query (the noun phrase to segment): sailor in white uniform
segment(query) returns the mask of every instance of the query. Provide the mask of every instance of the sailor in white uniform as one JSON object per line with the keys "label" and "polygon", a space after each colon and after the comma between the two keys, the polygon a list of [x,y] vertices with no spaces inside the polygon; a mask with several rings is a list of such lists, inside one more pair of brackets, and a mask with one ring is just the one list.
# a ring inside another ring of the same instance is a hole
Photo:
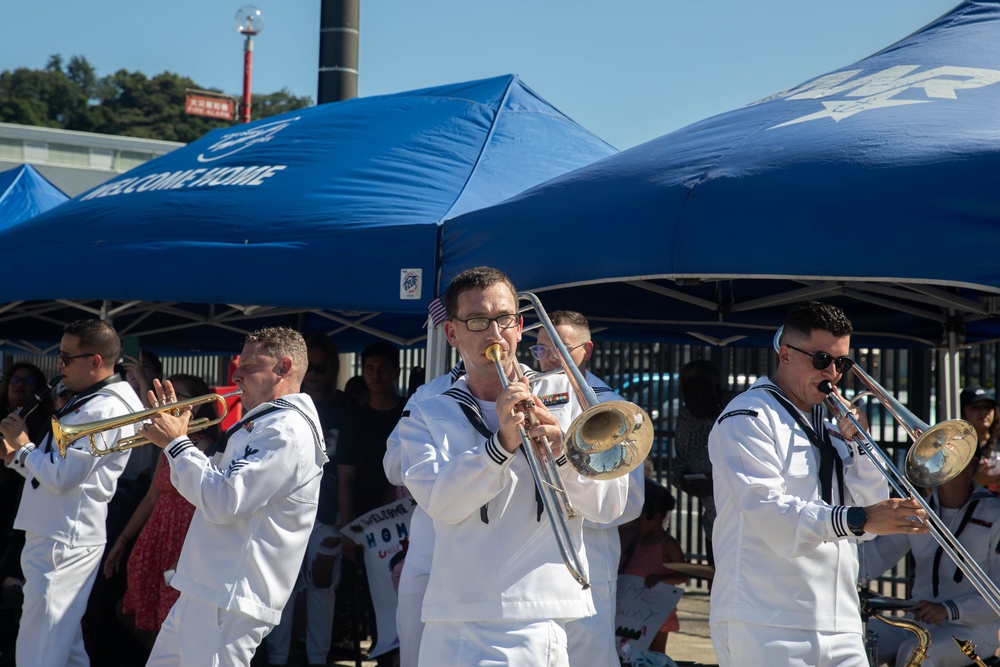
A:
{"label": "sailor in white uniform", "polygon": [[[435,535],[429,582],[423,604],[424,629],[419,652],[419,665],[547,664],[565,667],[568,663],[564,621],[593,614],[592,598],[569,573],[561,558],[553,532],[536,501],[535,486],[520,448],[519,426],[523,421],[522,402],[533,401],[537,423],[530,430],[532,437],[546,436],[560,458],[562,433],[558,419],[534,396],[525,382],[513,381],[504,389],[493,362],[484,357],[487,346],[500,344],[504,369],[513,377],[514,351],[522,329],[514,289],[504,274],[482,266],[463,273],[453,281],[445,298],[449,319],[445,324],[446,338],[461,352],[467,374],[442,394],[415,403],[399,424],[405,485],[433,521]],[[595,521],[613,521],[624,511],[627,488],[626,480],[597,481],[574,474],[562,475],[576,512]],[[566,524],[586,564],[582,543],[582,521],[579,516]]]}
{"label": "sailor in white uniform", "polygon": [[713,643],[720,666],[771,667],[776,664],[821,667],[829,665],[867,667],[856,586],[858,570],[856,538],[878,534],[927,532],[925,526],[908,518],[927,515],[914,500],[888,499],[886,480],[852,440],[856,428],[845,418],[836,426],[823,419],[823,382],[837,383],[848,366],[852,325],[837,307],[809,301],[791,308],[779,341],[777,370],[734,399],[724,410],[708,438],[718,516],[713,528],[716,568],[711,597],[710,624]]}
{"label": "sailor in white uniform", "polygon": [[[298,391],[307,366],[306,344],[298,332],[284,328],[268,328],[249,334],[232,381],[243,391],[244,418],[225,433],[225,449],[217,468],[186,436],[188,414],[176,417],[164,412],[138,431],[166,451],[173,484],[196,508],[171,585],[182,593],[161,628],[147,665],[194,667],[213,665],[232,667],[248,665],[261,641],[279,621],[299,571],[316,516],[322,466],[328,460],[313,400]],[[169,385],[157,387],[157,399],[161,404],[174,398]]]}
{"label": "sailor in white uniform", "polygon": [[[641,512],[644,500],[645,482],[645,466],[639,466],[629,474],[627,504],[624,512],[616,521],[601,523],[585,520],[583,526],[583,538],[590,568],[591,590],[596,611],[595,615],[570,621],[566,624],[571,667],[602,667],[615,664],[619,659],[616,649],[615,622],[617,607],[617,583],[621,546],[618,527],[637,518]],[[549,313],[549,317],[572,359],[584,374],[586,381],[600,401],[625,400],[587,369],[593,350],[589,321],[579,312],[562,310]],[[561,367],[548,332],[542,328],[538,333],[537,344],[530,349],[544,373]],[[553,410],[564,399],[558,395],[542,396],[542,401]]]}
{"label": "sailor in white uniform", "polygon": [[[131,453],[127,451],[98,457],[92,454],[88,438],[78,439],[61,457],[50,433],[42,443],[29,443],[22,418],[10,414],[0,426],[5,440],[5,463],[27,478],[14,527],[27,533],[21,563],[25,575],[24,600],[16,649],[16,663],[25,667],[50,667],[54,665],[90,665],[84,645],[81,622],[105,547],[107,506]],[[66,326],[60,345],[59,364],[65,387],[78,393],[57,415],[61,425],[86,424],[139,411],[144,408],[130,385],[113,372],[121,350],[119,337],[111,325],[95,320],[81,320]],[[125,426],[94,435],[97,445],[104,449],[133,434],[133,426]]]}

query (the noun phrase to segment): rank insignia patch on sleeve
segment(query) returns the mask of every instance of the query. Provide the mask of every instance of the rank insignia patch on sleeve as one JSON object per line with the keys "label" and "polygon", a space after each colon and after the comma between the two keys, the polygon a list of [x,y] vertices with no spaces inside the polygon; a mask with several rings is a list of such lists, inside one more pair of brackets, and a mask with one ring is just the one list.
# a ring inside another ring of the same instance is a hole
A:
{"label": "rank insignia patch on sleeve", "polygon": [[717,423],[721,423],[721,422],[729,417],[739,415],[745,415],[753,417],[757,417],[758,413],[756,410],[748,409],[737,409],[739,410],[734,410],[722,415],[718,418]]}

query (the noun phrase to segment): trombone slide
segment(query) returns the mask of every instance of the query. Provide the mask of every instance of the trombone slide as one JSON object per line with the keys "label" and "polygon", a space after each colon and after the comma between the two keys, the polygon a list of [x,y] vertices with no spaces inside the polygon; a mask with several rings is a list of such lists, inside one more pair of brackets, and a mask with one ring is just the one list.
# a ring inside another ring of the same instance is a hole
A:
{"label": "trombone slide", "polygon": [[[524,453],[536,487],[553,531],[560,554],[572,577],[585,589],[590,587],[588,574],[570,534],[567,519],[575,516],[569,501],[568,496],[547,440],[535,443],[528,433],[528,429],[534,424],[533,405],[523,406],[527,428],[523,425],[518,427]],[[501,363],[502,347],[497,342],[487,348],[486,355],[494,364],[503,387],[506,388],[510,383]]]}
{"label": "trombone slide", "polygon": [[[886,479],[890,487],[902,498],[915,500],[925,511],[927,517],[921,520],[928,526],[929,533],[965,575],[998,616],[1000,616],[1000,590],[924,499],[910,480],[902,474],[850,411],[841,404],[830,382],[820,383],[820,390],[827,393],[826,403],[835,416],[846,416],[858,432],[853,439],[867,454]],[[956,476],[971,459],[975,450],[961,451],[962,444],[968,445],[966,428],[945,422],[932,427],[917,422],[916,417],[908,414],[895,414],[906,410],[866,373],[855,365],[850,368],[884,405],[894,404],[890,411],[915,439],[907,458],[907,471],[917,469],[910,461],[910,454],[929,448],[950,452],[952,457],[962,457],[965,461],[935,461],[936,457],[926,457],[925,463],[929,461],[945,471],[944,478],[940,475],[928,475],[935,483],[926,486],[937,486]],[[907,421],[918,423],[916,428],[907,428]],[[973,435],[972,426],[962,422]]]}

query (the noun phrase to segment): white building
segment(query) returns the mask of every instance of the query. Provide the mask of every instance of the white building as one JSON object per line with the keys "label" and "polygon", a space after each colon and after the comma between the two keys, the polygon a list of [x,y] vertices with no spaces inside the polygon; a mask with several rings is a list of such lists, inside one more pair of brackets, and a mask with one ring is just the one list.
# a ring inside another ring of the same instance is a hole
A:
{"label": "white building", "polygon": [[70,197],[74,197],[122,173],[184,145],[183,143],[47,128],[0,123],[0,172],[26,163],[32,165],[46,178]]}

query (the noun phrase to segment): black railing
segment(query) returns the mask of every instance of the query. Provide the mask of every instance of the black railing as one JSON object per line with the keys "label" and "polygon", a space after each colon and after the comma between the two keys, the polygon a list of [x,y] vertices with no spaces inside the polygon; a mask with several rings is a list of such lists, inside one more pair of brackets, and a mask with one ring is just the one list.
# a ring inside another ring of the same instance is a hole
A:
{"label": "black railing", "polygon": [[[596,342],[590,369],[624,396],[647,410],[655,422],[656,443],[651,455],[655,480],[669,485],[669,472],[676,459],[675,436],[677,412],[681,403],[678,372],[685,363],[694,359],[709,359],[720,369],[725,387],[733,394],[743,392],[760,376],[767,375],[775,365],[774,352],[769,349],[730,348],[641,342]],[[870,375],[919,418],[931,424],[945,412],[936,389],[940,355],[937,350],[898,350],[854,349],[852,355]],[[699,499],[673,488],[677,503],[668,528],[681,544],[686,555],[693,562],[707,562],[706,540],[698,518],[701,510]],[[980,385],[995,389],[1000,370],[1000,342],[963,348],[960,363],[961,386]],[[866,410],[873,435],[900,467],[910,439],[876,401],[868,400]],[[166,357],[162,359],[165,374],[184,372],[199,375],[212,385],[225,384],[230,355],[211,356],[199,355],[187,357]],[[422,372],[425,356],[424,350],[406,350],[401,355],[400,393],[405,395],[414,376]],[[881,594],[898,594],[899,585],[907,583],[912,568],[901,565],[879,580],[877,587]],[[49,376],[56,372],[55,356],[18,355],[5,358],[5,366],[18,361],[28,361],[37,365]],[[864,388],[848,377],[840,384],[843,391],[851,396]],[[517,352],[524,363],[534,365],[525,345]],[[360,373],[360,355],[354,355],[354,364],[344,364],[355,373]],[[449,364],[458,360],[452,349]]]}

